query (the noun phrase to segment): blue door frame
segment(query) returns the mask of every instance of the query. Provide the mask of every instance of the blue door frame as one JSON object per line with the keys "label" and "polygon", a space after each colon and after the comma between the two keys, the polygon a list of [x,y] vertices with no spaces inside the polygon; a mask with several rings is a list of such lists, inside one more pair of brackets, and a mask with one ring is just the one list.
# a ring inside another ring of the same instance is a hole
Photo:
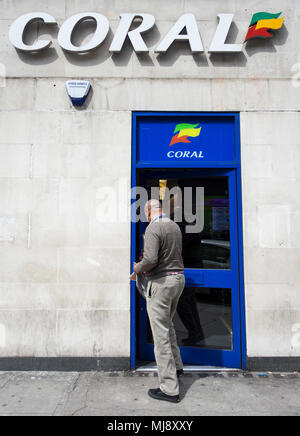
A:
{"label": "blue door frame", "polygon": [[[132,118],[133,145],[132,150],[132,187],[136,187],[137,177],[137,171],[153,168],[160,170],[168,169],[199,168],[199,176],[227,176],[229,181],[231,218],[230,225],[232,252],[232,268],[228,271],[224,271],[204,270],[203,281],[200,286],[211,287],[232,288],[234,304],[233,305],[233,351],[202,349],[198,351],[194,348],[184,348],[182,352],[184,360],[192,362],[197,353],[201,353],[202,360],[207,364],[220,366],[220,360],[225,367],[246,369],[246,347],[245,314],[243,254],[242,221],[240,150],[240,125],[238,113],[205,113],[135,112]],[[186,117],[194,118],[198,116],[218,120],[228,119],[234,122],[235,159],[230,162],[226,161],[197,162],[192,161],[187,164],[181,161],[161,162],[148,160],[141,162],[138,158],[138,126],[139,120],[144,120],[148,117],[155,118],[162,120],[166,117]],[[137,297],[135,283],[131,282],[131,366],[133,370],[136,365],[137,333],[136,329],[137,313]],[[136,224],[133,218],[131,230],[131,268],[136,260]],[[189,270],[184,271],[188,284],[199,282],[199,270]],[[152,361],[153,358],[153,346],[147,343],[147,354]],[[145,344],[145,332],[141,331],[141,342]],[[142,321],[146,314],[145,310],[139,312]],[[134,201],[133,201],[132,213],[135,214]]]}

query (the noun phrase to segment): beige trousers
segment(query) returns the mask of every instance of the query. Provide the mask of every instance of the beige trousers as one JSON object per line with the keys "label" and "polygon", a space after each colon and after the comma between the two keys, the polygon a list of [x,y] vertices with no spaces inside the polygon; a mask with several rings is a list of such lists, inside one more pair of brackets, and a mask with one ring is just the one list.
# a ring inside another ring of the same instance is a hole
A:
{"label": "beige trousers", "polygon": [[179,385],[176,371],[183,368],[183,364],[181,358],[174,327],[172,320],[176,312],[179,299],[183,291],[185,284],[185,278],[182,273],[177,275],[171,275],[148,282],[147,303],[147,310],[151,326],[154,342],[154,351],[157,365],[160,388],[165,394],[174,396],[179,394]]}

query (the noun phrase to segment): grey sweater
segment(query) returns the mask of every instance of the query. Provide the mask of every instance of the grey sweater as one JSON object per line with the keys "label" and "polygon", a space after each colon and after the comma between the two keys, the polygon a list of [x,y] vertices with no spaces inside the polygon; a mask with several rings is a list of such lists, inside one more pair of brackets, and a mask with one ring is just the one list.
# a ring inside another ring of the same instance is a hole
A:
{"label": "grey sweater", "polygon": [[153,279],[163,277],[172,272],[184,272],[184,268],[182,256],[182,234],[178,225],[167,217],[163,217],[149,224],[146,230],[144,248],[143,260],[136,265],[136,271],[138,274],[145,272],[148,279],[152,280]]}

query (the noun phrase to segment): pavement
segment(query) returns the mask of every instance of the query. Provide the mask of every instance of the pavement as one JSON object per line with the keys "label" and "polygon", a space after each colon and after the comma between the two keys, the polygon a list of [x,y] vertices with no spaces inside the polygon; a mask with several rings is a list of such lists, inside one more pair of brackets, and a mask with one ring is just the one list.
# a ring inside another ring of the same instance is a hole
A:
{"label": "pavement", "polygon": [[98,372],[84,373],[26,372],[0,372],[0,416],[127,416],[168,416],[172,417],[209,416],[300,416],[300,373],[251,373],[245,372],[221,373],[186,373],[184,378],[180,380],[181,400],[180,404],[175,404],[154,400],[148,397],[147,390],[158,386],[157,374],[145,372],[114,372],[110,373]]}

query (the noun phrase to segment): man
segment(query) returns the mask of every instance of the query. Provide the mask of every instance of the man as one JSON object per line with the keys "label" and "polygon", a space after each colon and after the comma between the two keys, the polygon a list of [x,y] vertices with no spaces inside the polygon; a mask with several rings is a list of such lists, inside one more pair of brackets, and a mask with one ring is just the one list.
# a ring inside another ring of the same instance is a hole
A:
{"label": "man", "polygon": [[182,255],[182,236],[179,226],[163,214],[160,202],[156,200],[149,200],[145,206],[145,214],[149,223],[145,236],[143,259],[133,267],[136,274],[146,273],[149,281],[147,291],[147,310],[153,335],[155,356],[157,364],[160,388],[156,389],[151,389],[147,392],[152,398],[176,403],[179,402],[179,391],[178,376],[183,375],[183,367],[174,327],[172,320],[176,312],[177,305],[185,285],[184,270]]}

